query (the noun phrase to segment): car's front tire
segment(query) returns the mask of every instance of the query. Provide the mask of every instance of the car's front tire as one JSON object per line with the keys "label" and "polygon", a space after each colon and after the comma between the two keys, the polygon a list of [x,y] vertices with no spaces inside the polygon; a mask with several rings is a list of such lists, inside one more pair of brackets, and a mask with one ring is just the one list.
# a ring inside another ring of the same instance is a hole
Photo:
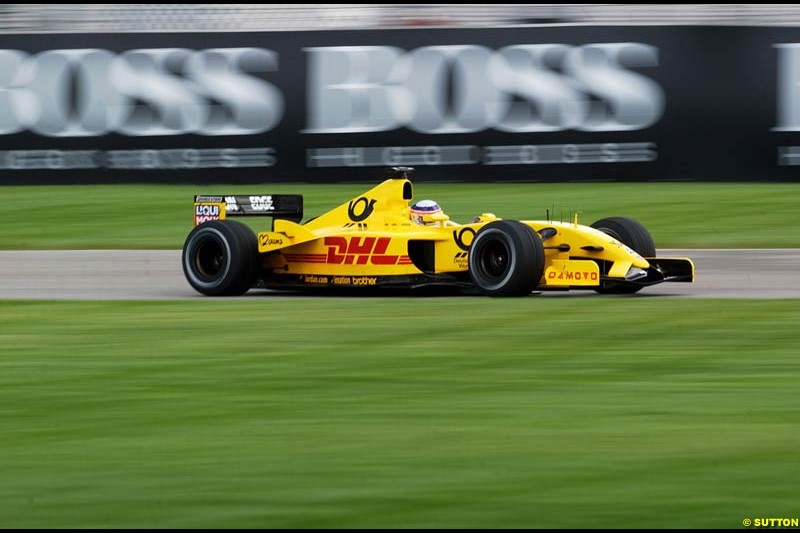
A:
{"label": "car's front tire", "polygon": [[[590,226],[602,232],[621,242],[645,258],[657,256],[654,242],[648,230],[638,221],[624,217],[609,217],[597,221]],[[616,282],[603,282],[595,291],[605,294],[632,294],[644,288],[640,285]]]}
{"label": "car's front tire", "polygon": [[256,237],[250,228],[243,224],[235,221],[209,221],[194,228],[187,237],[183,248],[182,261],[184,273],[191,286],[200,293],[211,296],[232,296],[245,294],[255,283],[258,272],[258,249]]}
{"label": "car's front tire", "polygon": [[541,237],[531,228],[519,221],[504,221],[490,222],[478,231],[470,247],[468,259],[469,272],[472,282],[482,293],[492,296],[528,296],[538,285],[544,270],[544,253]]}

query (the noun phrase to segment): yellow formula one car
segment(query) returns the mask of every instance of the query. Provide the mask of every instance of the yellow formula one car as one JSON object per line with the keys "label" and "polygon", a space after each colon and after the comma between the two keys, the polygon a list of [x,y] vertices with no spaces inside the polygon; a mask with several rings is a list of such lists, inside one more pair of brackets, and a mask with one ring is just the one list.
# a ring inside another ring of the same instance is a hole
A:
{"label": "yellow formula one car", "polygon": [[[686,258],[657,258],[654,243],[648,231],[638,222],[624,217],[603,218],[589,227],[573,222],[503,220],[487,212],[467,224],[453,223],[432,200],[410,205],[413,189],[408,177],[409,168],[394,168],[392,178],[322,215],[301,224],[303,206],[301,195],[195,196],[195,226],[184,243],[182,259],[184,273],[191,286],[204,295],[239,295],[254,287],[274,289],[322,288],[382,289],[444,286],[476,290],[490,296],[526,296],[537,290],[593,289],[601,293],[634,293],[646,286],[667,281],[693,282],[695,265]],[[239,215],[273,216],[272,230],[255,234],[247,225],[226,218]]]}

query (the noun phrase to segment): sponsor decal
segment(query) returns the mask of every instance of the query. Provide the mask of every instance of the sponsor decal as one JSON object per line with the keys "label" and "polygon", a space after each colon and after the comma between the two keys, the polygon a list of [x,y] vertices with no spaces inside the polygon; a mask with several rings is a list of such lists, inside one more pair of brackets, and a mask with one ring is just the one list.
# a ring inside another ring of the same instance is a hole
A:
{"label": "sponsor decal", "polygon": [[391,241],[390,237],[349,237],[330,236],[324,238],[324,245],[329,247],[326,259],[326,264],[352,264],[365,265],[369,263],[375,265],[396,265],[400,256],[385,253]]}
{"label": "sponsor decal", "polygon": [[220,212],[219,205],[200,204],[195,206],[195,215],[215,216],[219,216]]}
{"label": "sponsor decal", "polygon": [[239,212],[240,208],[235,197],[236,196],[225,196],[226,210],[228,212]]}
{"label": "sponsor decal", "polygon": [[460,252],[455,254],[453,261],[457,268],[462,269],[468,269],[468,256],[469,256],[468,252]]}
{"label": "sponsor decal", "polygon": [[[220,168],[246,168],[275,166],[277,159],[275,149],[270,147],[260,148],[239,148],[230,147],[202,149],[190,148],[170,149],[104,150],[64,150],[58,149],[36,150],[0,150],[0,170],[27,170],[46,169],[50,170],[95,169],[101,168],[135,170],[164,170]],[[200,197],[199,201],[218,201],[211,197]],[[3,116],[0,112],[0,123]]]}
{"label": "sponsor decal", "polygon": [[4,98],[0,99],[0,136],[27,131],[49,137],[92,137],[116,134],[131,136],[165,136],[194,134],[210,136],[252,135],[272,130],[284,115],[284,97],[275,85],[261,78],[264,72],[278,72],[278,54],[271,50],[249,47],[194,50],[183,48],[139,48],[118,53],[98,48],[47,50],[34,54],[12,49],[0,49],[0,69],[4,74],[3,90]]}
{"label": "sponsor decal", "polygon": [[199,203],[195,205],[195,212],[194,217],[195,225],[214,220],[221,220],[221,204],[205,204]]}
{"label": "sponsor decal", "polygon": [[410,50],[389,46],[346,46],[305,48],[308,57],[309,71],[307,126],[303,133],[326,134],[381,132],[404,128],[424,134],[472,133],[489,129],[512,133],[555,132],[573,130],[591,132],[629,131],[645,129],[658,121],[664,113],[664,91],[658,83],[639,71],[658,66],[658,48],[645,43],[629,42],[609,42],[574,46],[557,43],[515,44],[497,50],[474,44],[456,44],[425,46]]}
{"label": "sponsor decal", "polygon": [[365,197],[361,197],[356,200],[349,202],[348,209],[348,217],[354,222],[360,222],[368,218],[372,214],[376,200],[372,199],[368,199]]}
{"label": "sponsor decal", "polygon": [[344,228],[352,228],[357,229],[360,231],[366,230],[368,228],[368,224],[364,222],[357,223],[351,222],[343,225]]}
{"label": "sponsor decal", "polygon": [[329,148],[310,148],[306,150],[307,165],[311,168],[385,166],[412,165],[416,166],[461,165],[533,165],[554,164],[651,162],[658,158],[657,143],[646,141],[640,142],[575,143],[528,145],[493,145],[489,146],[471,145],[444,146],[440,145],[375,147],[355,146]]}
{"label": "sponsor decal", "polygon": [[274,211],[275,207],[273,201],[272,196],[249,196],[249,199],[252,210],[257,211]]}
{"label": "sponsor decal", "polygon": [[262,247],[277,245],[283,245],[284,243],[283,238],[272,235],[264,234],[259,234],[259,245]]}
{"label": "sponsor decal", "polygon": [[453,237],[456,245],[462,250],[466,252],[469,251],[469,248],[476,234],[476,230],[466,227],[459,230],[453,230]]}
{"label": "sponsor decal", "polygon": [[[513,133],[555,132],[571,130],[594,132],[643,130],[657,122],[664,112],[664,90],[645,70],[659,65],[657,47],[635,42],[606,42],[576,46],[557,43],[514,44],[497,49],[471,43],[425,46],[407,50],[391,46],[340,46],[303,48],[308,59],[306,133],[321,134],[384,132],[403,128],[425,134],[473,133],[490,129]],[[193,49],[164,47],[113,51],[96,48],[46,50],[33,54],[13,49],[0,49],[0,70],[6,74],[2,86],[8,97],[0,100],[0,136],[28,131],[46,137],[92,137],[114,134],[130,136],[166,136],[195,134],[207,136],[255,135],[274,129],[285,116],[286,98],[277,85],[266,80],[279,72],[279,54],[274,50],[252,47]],[[798,116],[790,105],[782,105],[779,116],[779,127],[795,127]],[[787,65],[796,56],[796,44],[777,45]],[[795,72],[784,67],[780,87],[791,85]]]}
{"label": "sponsor decal", "polygon": [[349,286],[376,286],[377,284],[378,278],[373,276],[324,276],[307,274],[301,278],[304,283],[322,285]]}
{"label": "sponsor decal", "polygon": [[550,271],[547,276],[547,280],[565,280],[570,281],[572,280],[579,281],[585,280],[598,281],[598,273],[585,271],[570,272],[570,271],[563,272]]}
{"label": "sponsor decal", "polygon": [[377,283],[377,277],[359,276],[333,276],[333,285],[360,286],[375,286]]}

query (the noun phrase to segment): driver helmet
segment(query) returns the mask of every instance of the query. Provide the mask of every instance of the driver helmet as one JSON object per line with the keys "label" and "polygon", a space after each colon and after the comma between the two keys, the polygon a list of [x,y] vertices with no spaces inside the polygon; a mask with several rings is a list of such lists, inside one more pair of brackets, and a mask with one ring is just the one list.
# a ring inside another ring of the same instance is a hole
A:
{"label": "driver helmet", "polygon": [[425,199],[417,202],[410,207],[410,215],[412,222],[413,222],[419,225],[429,225],[434,223],[428,222],[427,224],[424,218],[427,215],[431,215],[443,213],[442,209],[438,203],[433,200]]}

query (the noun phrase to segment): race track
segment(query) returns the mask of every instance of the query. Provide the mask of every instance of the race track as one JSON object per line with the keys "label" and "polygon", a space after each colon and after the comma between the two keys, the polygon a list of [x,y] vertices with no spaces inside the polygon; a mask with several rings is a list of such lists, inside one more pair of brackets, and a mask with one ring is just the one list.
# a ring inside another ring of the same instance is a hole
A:
{"label": "race track", "polygon": [[[192,290],[182,275],[179,251],[98,250],[94,251],[0,251],[0,299],[160,300],[205,298]],[[691,257],[696,268],[696,283],[668,283],[647,288],[632,297],[672,296],[678,297],[751,298],[800,298],[800,249],[776,250],[661,250],[658,255],[666,257]],[[600,297],[592,291],[573,291],[569,292],[544,293],[542,297]],[[262,290],[252,290],[242,298],[287,297]]]}

